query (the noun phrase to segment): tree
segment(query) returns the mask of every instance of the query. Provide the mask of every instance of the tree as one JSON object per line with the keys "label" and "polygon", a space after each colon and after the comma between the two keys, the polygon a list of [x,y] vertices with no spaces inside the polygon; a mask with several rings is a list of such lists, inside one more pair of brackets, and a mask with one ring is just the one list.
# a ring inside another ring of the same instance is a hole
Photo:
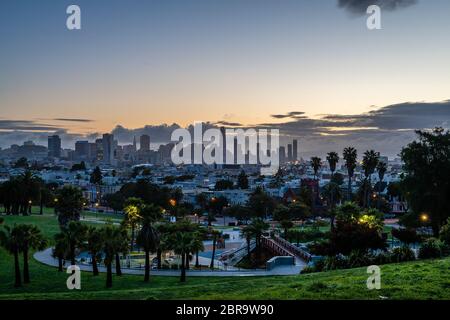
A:
{"label": "tree", "polygon": [[102,250],[104,254],[104,263],[107,270],[106,285],[107,289],[112,287],[112,264],[115,259],[115,256],[117,252],[117,236],[120,236],[121,232],[121,228],[114,226],[110,224],[106,224],[101,230],[102,236]]}
{"label": "tree", "polygon": [[101,231],[97,228],[93,227],[89,227],[87,231],[87,244],[86,248],[90,254],[91,256],[93,272],[93,276],[97,276],[99,275],[98,264],[97,265],[102,248],[102,235]]}
{"label": "tree", "polygon": [[79,221],[81,212],[83,208],[83,204],[85,201],[81,189],[70,185],[66,185],[61,189],[57,191],[55,201],[55,209],[57,213],[60,226],[64,227],[71,221]]}
{"label": "tree", "polygon": [[15,162],[14,167],[17,168],[28,168],[29,165],[28,162],[27,158],[23,157],[20,158]]}
{"label": "tree", "polygon": [[446,244],[448,246],[450,246],[450,218],[448,218],[447,221],[447,223],[441,227],[440,234],[440,240]]}
{"label": "tree", "polygon": [[357,156],[357,151],[355,148],[351,147],[346,147],[343,152],[343,157],[345,161],[345,165],[347,169],[348,179],[348,199],[350,202],[351,198],[352,190],[351,185],[351,181],[353,177],[355,168],[356,168]]}
{"label": "tree", "polygon": [[288,208],[290,217],[295,220],[299,220],[303,222],[308,218],[311,216],[311,211],[309,207],[302,202],[298,201],[289,204]]}
{"label": "tree", "polygon": [[263,234],[269,227],[269,226],[263,219],[259,218],[254,218],[249,225],[251,232],[255,239],[256,245],[255,249],[256,251],[256,265],[260,265],[261,255],[261,251],[262,247],[261,240]]}
{"label": "tree", "polygon": [[125,203],[124,211],[124,215],[122,223],[125,226],[131,228],[131,236],[130,251],[133,251],[135,235],[135,230],[137,225],[141,218],[141,212],[144,205],[143,201],[141,199],[132,197],[134,198],[128,198]]}
{"label": "tree", "polygon": [[311,160],[311,165],[313,169],[314,173],[314,178],[316,181],[318,173],[322,166],[321,158],[317,157],[312,157]]}
{"label": "tree", "polygon": [[71,265],[76,265],[76,253],[78,249],[82,249],[86,238],[88,226],[77,221],[70,221],[66,227],[62,228],[61,235],[58,235],[58,238],[63,239],[63,243],[65,243],[68,259],[70,259]]}
{"label": "tree", "polygon": [[294,226],[294,223],[290,220],[282,220],[280,223],[281,228],[284,230],[284,238],[287,239],[288,234],[288,230]]}
{"label": "tree", "polygon": [[103,178],[102,173],[99,167],[97,165],[91,174],[90,178],[90,182],[96,185],[100,185],[102,184],[102,180]]}
{"label": "tree", "polygon": [[225,179],[220,179],[222,180],[217,180],[215,184],[215,190],[221,191],[224,190],[230,190],[234,188],[234,184],[231,180]]}
{"label": "tree", "polygon": [[258,186],[250,196],[247,203],[247,207],[251,209],[253,217],[262,217],[267,218],[268,214],[273,212],[276,204],[273,198],[263,191],[263,189]]}
{"label": "tree", "polygon": [[330,217],[330,223],[332,229],[334,226],[334,210],[336,203],[342,200],[342,192],[340,186],[332,182],[331,182],[325,186],[323,191],[323,195],[326,197],[329,204],[329,208],[328,213]]}
{"label": "tree", "polygon": [[425,212],[428,216],[434,235],[437,237],[441,228],[449,216],[450,212],[450,181],[448,178],[450,175],[450,132],[441,128],[437,128],[432,131],[416,131],[418,139],[412,142],[403,148],[400,155],[404,163],[403,171],[404,175],[401,183],[404,195],[412,211],[411,213],[416,220],[420,222],[420,218]]}
{"label": "tree", "polygon": [[21,275],[19,262],[20,244],[21,239],[20,238],[19,230],[17,224],[12,228],[6,226],[4,227],[5,231],[0,230],[0,242],[1,246],[7,250],[11,254],[14,256],[15,287],[21,287],[22,285]]}
{"label": "tree", "polygon": [[249,184],[248,177],[244,170],[242,170],[239,175],[238,178],[237,185],[239,189],[247,189],[249,188]]}
{"label": "tree", "polygon": [[118,228],[117,227],[116,234],[114,243],[115,249],[115,271],[117,276],[121,276],[122,274],[120,262],[120,255],[126,255],[129,251],[129,240],[128,233],[126,229],[122,227]]}
{"label": "tree", "polygon": [[381,192],[382,192],[384,176],[387,170],[387,164],[384,162],[380,161],[377,165],[377,167],[376,167],[378,175],[379,181],[378,196],[377,207],[379,210],[380,206],[380,202],[379,200]]}
{"label": "tree", "polygon": [[364,180],[365,184],[364,185],[364,191],[363,206],[367,208],[368,207],[370,206],[370,195],[368,191],[368,186],[371,186],[371,176],[374,172],[378,164],[379,160],[379,153],[378,153],[373,150],[369,150],[364,153],[364,154],[362,162],[362,168],[364,172],[365,179]]}
{"label": "tree", "polygon": [[29,264],[29,253],[30,249],[43,250],[47,243],[40,229],[33,225],[21,224],[16,226],[19,240],[20,240],[19,249],[23,255],[23,279],[25,284],[30,283]]}
{"label": "tree", "polygon": [[228,205],[228,200],[224,196],[221,196],[217,197],[213,197],[210,199],[208,207],[209,207],[208,218],[208,225],[211,226],[213,221],[215,221],[215,217],[216,215],[220,215],[223,213],[223,209]]}
{"label": "tree", "polygon": [[70,171],[72,172],[79,171],[85,171],[86,169],[86,165],[84,161],[82,161],[78,164],[74,164],[71,169]]}
{"label": "tree", "polygon": [[211,228],[209,232],[213,240],[213,248],[211,260],[210,267],[211,270],[215,269],[214,268],[214,264],[216,248],[218,238],[221,236],[221,232],[217,230]]}
{"label": "tree", "polygon": [[186,261],[188,258],[189,253],[193,251],[193,243],[194,237],[193,233],[189,232],[177,231],[173,236],[172,240],[173,242],[173,248],[175,253],[181,255],[181,269],[180,282],[186,282]]}
{"label": "tree", "polygon": [[336,170],[336,166],[339,161],[339,157],[338,153],[334,152],[329,152],[327,155],[326,159],[327,159],[332,175],[333,177],[333,175]]}
{"label": "tree", "polygon": [[145,253],[145,271],[144,282],[148,282],[150,278],[150,252],[156,252],[159,246],[160,236],[155,226],[156,221],[160,219],[162,215],[161,209],[153,205],[146,205],[141,212],[141,228],[137,236],[136,241],[138,245],[142,247]]}
{"label": "tree", "polygon": [[243,227],[241,231],[241,236],[245,238],[246,239],[247,247],[247,257],[250,262],[251,256],[251,240],[253,236],[253,229],[251,225],[247,225]]}
{"label": "tree", "polygon": [[63,271],[63,260],[67,255],[67,249],[68,249],[65,235],[62,233],[56,233],[54,237],[55,243],[54,247],[52,251],[52,256],[58,259],[58,271],[61,272]]}
{"label": "tree", "polygon": [[199,252],[204,250],[204,245],[203,241],[205,237],[206,232],[203,228],[199,227],[197,231],[194,234],[193,240],[192,243],[192,249],[195,254],[196,258],[195,263],[195,267],[198,268],[200,267],[199,260]]}

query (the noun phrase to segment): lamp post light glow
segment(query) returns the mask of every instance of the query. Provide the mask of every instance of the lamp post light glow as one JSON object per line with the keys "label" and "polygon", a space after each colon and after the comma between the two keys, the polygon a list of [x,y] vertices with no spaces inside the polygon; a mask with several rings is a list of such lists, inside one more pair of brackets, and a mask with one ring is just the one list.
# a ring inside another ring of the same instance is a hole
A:
{"label": "lamp post light glow", "polygon": [[426,222],[430,221],[429,220],[429,218],[428,214],[424,213],[420,216],[420,220],[425,223]]}

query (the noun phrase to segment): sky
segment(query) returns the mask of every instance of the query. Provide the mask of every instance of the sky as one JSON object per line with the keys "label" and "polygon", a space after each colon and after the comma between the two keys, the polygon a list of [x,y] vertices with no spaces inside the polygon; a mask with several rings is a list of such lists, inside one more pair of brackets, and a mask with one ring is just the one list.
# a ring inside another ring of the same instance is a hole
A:
{"label": "sky", "polygon": [[[70,147],[79,138],[94,138],[98,133],[114,131],[123,143],[130,142],[134,134],[150,131],[154,141],[164,140],[170,130],[178,125],[184,127],[196,121],[277,128],[290,137],[298,137],[305,154],[322,153],[328,148],[348,144],[365,146],[372,144],[393,157],[414,135],[413,129],[431,128],[437,125],[447,127],[450,114],[450,52],[450,2],[446,0],[320,0],[39,0],[1,0],[0,5],[0,147],[34,138],[44,141],[50,132],[63,134],[63,143]],[[367,30],[365,8],[370,4],[381,5],[382,30]],[[66,7],[75,3],[81,7],[82,30],[70,31],[66,28]],[[383,123],[387,116],[392,117],[388,127]]]}

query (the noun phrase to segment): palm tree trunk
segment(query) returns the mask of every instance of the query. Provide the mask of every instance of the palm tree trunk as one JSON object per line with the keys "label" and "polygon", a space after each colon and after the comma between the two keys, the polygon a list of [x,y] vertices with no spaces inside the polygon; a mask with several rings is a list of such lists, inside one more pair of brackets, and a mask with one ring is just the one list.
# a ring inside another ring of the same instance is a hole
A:
{"label": "palm tree trunk", "polygon": [[352,199],[351,194],[352,193],[351,186],[351,177],[349,174],[348,183],[348,193],[347,198],[348,196],[348,201],[351,201],[351,197]]}
{"label": "palm tree trunk", "polygon": [[188,252],[185,257],[185,262],[186,270],[189,270],[190,268],[190,257],[189,259],[190,254]]}
{"label": "palm tree trunk", "polygon": [[98,276],[99,274],[98,266],[97,263],[96,254],[92,254],[92,262],[93,272],[93,276]]}
{"label": "palm tree trunk", "polygon": [[149,258],[150,252],[147,250],[145,250],[145,271],[144,282],[149,282],[150,274],[150,256]]}
{"label": "palm tree trunk", "polygon": [[183,252],[181,255],[182,260],[181,263],[181,271],[180,282],[184,282],[186,281],[186,277],[185,260],[185,255]]}
{"label": "palm tree trunk", "polygon": [[119,254],[115,254],[115,264],[116,274],[117,276],[121,276],[122,275],[120,263],[120,259]]}
{"label": "palm tree trunk", "polygon": [[251,239],[249,238],[245,239],[247,240],[247,257],[250,262],[251,255],[251,252],[250,247]]}
{"label": "palm tree trunk", "polygon": [[73,245],[71,245],[70,254],[71,265],[75,265],[76,264],[75,257],[75,249]]}
{"label": "palm tree trunk", "polygon": [[159,271],[162,267],[162,260],[161,262],[162,256],[162,250],[158,248],[157,251],[157,268]]}
{"label": "palm tree trunk", "polygon": [[211,270],[214,269],[214,260],[215,256],[216,244],[216,237],[214,237],[213,242],[213,248],[211,260],[210,267]]}
{"label": "palm tree trunk", "polygon": [[199,266],[199,252],[197,249],[196,254],[196,258],[195,267],[198,268],[199,268],[200,264]]}
{"label": "palm tree trunk", "polygon": [[30,283],[29,267],[28,256],[28,249],[25,248],[23,251],[23,279],[25,284]]}
{"label": "palm tree trunk", "polygon": [[61,256],[59,257],[58,258],[58,271],[61,272],[63,271],[63,260]]}
{"label": "palm tree trunk", "polygon": [[14,252],[14,258],[15,276],[15,287],[21,287],[22,285],[21,280],[21,276],[19,262],[19,253],[17,249],[15,249]]}
{"label": "palm tree trunk", "polygon": [[135,233],[135,228],[133,224],[131,227],[131,239],[130,248],[130,252],[133,252],[134,243]]}
{"label": "palm tree trunk", "polygon": [[107,264],[107,269],[106,286],[107,288],[111,288],[112,286],[112,263],[110,262],[108,263]]}

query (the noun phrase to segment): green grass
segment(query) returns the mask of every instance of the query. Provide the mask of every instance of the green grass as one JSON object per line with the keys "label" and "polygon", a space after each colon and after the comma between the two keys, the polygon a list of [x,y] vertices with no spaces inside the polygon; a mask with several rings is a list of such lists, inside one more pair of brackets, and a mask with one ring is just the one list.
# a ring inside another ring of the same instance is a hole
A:
{"label": "green grass", "polygon": [[[382,296],[391,299],[450,299],[450,258],[381,266],[382,274],[382,289],[370,291],[365,287],[368,275],[365,268],[342,270],[321,273],[282,277],[188,277],[187,282],[182,285],[177,277],[153,277],[150,283],[143,283],[143,276],[125,275],[121,277],[113,276],[113,289],[105,289],[105,274],[95,277],[88,272],[82,272],[82,291],[69,291],[66,287],[67,274],[59,272],[54,268],[43,265],[32,259],[30,265],[31,283],[19,289],[13,288],[13,270],[12,257],[0,248],[0,299],[378,299]],[[55,216],[47,214],[43,216],[19,217],[5,217],[5,224],[22,223],[33,223],[40,227],[48,237],[59,231]]]}

